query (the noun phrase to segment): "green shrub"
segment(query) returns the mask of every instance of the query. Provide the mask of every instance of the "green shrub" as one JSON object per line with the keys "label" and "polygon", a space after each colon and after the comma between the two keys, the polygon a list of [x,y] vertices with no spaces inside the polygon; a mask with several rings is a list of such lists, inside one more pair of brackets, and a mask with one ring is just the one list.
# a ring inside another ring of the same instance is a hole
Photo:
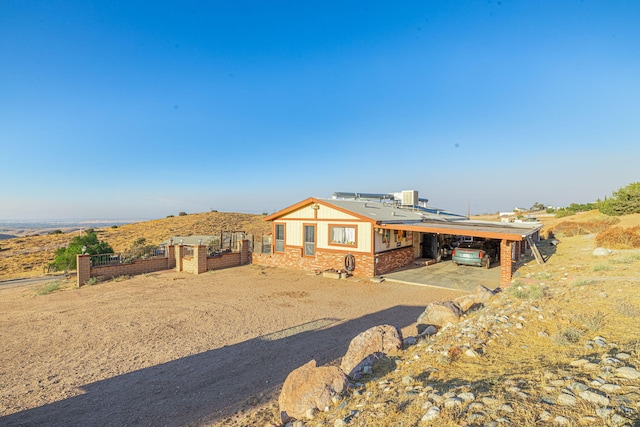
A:
{"label": "green shrub", "polygon": [[77,236],[73,238],[67,247],[63,247],[56,250],[54,261],[48,265],[51,267],[56,267],[60,270],[69,270],[77,268],[77,264],[76,256],[82,253],[83,246],[86,247],[86,254],[93,255],[113,253],[113,249],[104,241],[99,241],[95,232],[93,229],[88,229],[83,236]]}
{"label": "green shrub", "polygon": [[178,216],[187,216],[187,213],[183,211],[181,212],[180,213],[179,211]]}
{"label": "green shrub", "polygon": [[640,213],[640,182],[635,182],[624,187],[613,193],[612,197],[598,203],[598,209],[603,213],[607,215],[618,216],[636,213]]}

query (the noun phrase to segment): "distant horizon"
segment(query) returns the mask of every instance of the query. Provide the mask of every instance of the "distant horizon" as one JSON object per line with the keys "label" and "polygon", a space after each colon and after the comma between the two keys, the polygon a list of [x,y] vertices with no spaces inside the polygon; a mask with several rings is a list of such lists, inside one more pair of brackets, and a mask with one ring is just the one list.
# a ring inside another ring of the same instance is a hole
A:
{"label": "distant horizon", "polygon": [[[36,218],[14,219],[0,219],[0,225],[8,225],[13,223],[22,224],[28,223],[57,224],[108,223],[132,223],[149,221],[179,216],[179,212],[177,213],[154,217],[136,218],[128,217],[111,218],[107,217],[83,218]],[[519,206],[515,205],[511,208],[491,211],[471,211],[470,216],[497,214],[501,212],[510,212],[517,208],[529,209],[536,202],[532,202],[529,206]],[[265,212],[249,212],[237,210],[205,210],[203,211],[186,212],[187,215],[200,214],[212,212],[261,215]],[[456,214],[467,215],[467,211],[456,211],[448,209],[446,207],[428,204],[428,207],[442,209]],[[566,207],[573,203],[583,204],[590,203],[596,203],[597,200],[589,202],[580,202],[574,201],[564,205],[555,205],[545,204],[545,206],[553,206],[556,208]],[[271,214],[299,202],[304,199],[293,201],[288,205],[267,213]]]}

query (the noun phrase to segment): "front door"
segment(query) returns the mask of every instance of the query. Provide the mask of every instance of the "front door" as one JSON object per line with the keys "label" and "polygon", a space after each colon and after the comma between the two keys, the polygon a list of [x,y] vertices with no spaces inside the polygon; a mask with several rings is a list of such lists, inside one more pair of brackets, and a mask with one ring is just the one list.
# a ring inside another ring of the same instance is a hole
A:
{"label": "front door", "polygon": [[315,225],[304,225],[304,256],[308,256],[312,257],[315,256]]}

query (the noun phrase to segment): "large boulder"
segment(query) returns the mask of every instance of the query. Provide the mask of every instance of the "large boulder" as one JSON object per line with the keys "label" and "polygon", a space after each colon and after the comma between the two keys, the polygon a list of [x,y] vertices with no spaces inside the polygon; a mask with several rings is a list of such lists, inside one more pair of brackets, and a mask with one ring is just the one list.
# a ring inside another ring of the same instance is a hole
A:
{"label": "large boulder", "polygon": [[611,255],[613,251],[609,250],[611,249],[600,247],[596,247],[593,252],[593,256],[597,256],[599,257],[603,256],[607,256]]}
{"label": "large boulder", "polygon": [[426,325],[433,325],[439,328],[449,323],[457,323],[464,312],[458,303],[454,301],[437,301],[439,302],[430,303],[418,318],[416,323]]}
{"label": "large boulder", "polygon": [[470,294],[465,295],[455,298],[454,302],[458,303],[463,313],[467,312],[470,308],[486,303],[490,299],[497,293],[501,291],[501,288],[496,288],[494,291],[482,285],[478,285]]}
{"label": "large boulder", "polygon": [[342,394],[348,388],[348,379],[340,368],[333,366],[327,366],[317,367],[315,359],[291,372],[284,382],[279,398],[279,404],[280,412],[283,423],[287,422],[291,419],[302,419],[316,411],[325,409],[331,402],[333,397]]}
{"label": "large boulder", "polygon": [[369,329],[355,337],[351,342],[347,351],[341,362],[341,369],[350,376],[355,379],[359,379],[365,366],[372,366],[376,360],[392,351],[402,348],[403,341],[402,334],[396,327],[389,325],[380,325]]}

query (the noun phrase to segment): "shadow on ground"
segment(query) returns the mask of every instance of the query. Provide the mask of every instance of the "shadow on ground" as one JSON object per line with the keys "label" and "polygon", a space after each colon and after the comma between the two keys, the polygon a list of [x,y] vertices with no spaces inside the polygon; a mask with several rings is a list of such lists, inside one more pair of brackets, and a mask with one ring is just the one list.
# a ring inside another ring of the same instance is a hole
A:
{"label": "shadow on ground", "polygon": [[0,425],[7,426],[36,425],[59,426],[88,425],[116,426],[133,425],[161,425],[165,426],[196,425],[207,422],[214,422],[229,414],[233,407],[249,397],[281,385],[292,370],[314,358],[321,366],[344,355],[352,338],[371,327],[387,323],[402,328],[413,323],[425,307],[397,306],[391,308],[345,322],[330,318],[322,319],[272,334],[110,378],[83,386],[83,394],[0,418]]}

